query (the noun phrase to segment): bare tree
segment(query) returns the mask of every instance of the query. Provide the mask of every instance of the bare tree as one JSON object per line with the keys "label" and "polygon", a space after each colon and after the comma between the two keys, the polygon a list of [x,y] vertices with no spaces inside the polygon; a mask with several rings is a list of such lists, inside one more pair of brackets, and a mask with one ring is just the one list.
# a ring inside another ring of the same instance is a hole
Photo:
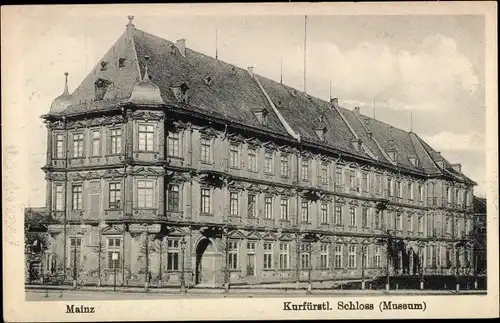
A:
{"label": "bare tree", "polygon": [[102,282],[101,278],[102,266],[103,253],[104,254],[106,248],[105,243],[102,239],[101,235],[99,235],[99,239],[98,243],[94,246],[93,246],[92,250],[97,254],[98,258],[98,268],[97,266],[98,281],[97,283],[98,287],[101,287]]}

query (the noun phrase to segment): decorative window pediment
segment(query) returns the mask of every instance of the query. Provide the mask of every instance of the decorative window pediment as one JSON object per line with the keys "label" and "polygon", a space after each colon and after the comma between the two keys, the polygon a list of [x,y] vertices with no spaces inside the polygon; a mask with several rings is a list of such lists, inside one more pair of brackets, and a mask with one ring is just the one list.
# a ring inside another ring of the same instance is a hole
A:
{"label": "decorative window pediment", "polygon": [[387,152],[387,153],[389,157],[392,161],[396,161],[397,157],[397,152],[394,150],[390,150],[388,151]]}

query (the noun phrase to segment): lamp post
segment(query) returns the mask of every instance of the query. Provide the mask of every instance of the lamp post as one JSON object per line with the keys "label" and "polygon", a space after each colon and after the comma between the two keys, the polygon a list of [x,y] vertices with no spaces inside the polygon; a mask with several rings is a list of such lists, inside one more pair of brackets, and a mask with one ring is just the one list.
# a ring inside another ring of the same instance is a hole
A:
{"label": "lamp post", "polygon": [[421,274],[420,279],[420,290],[423,290],[424,288],[424,276],[425,272],[424,263],[424,254],[423,252],[425,244],[422,241],[418,244],[419,248],[419,256],[420,274]]}
{"label": "lamp post", "polygon": [[307,293],[310,294],[311,294],[312,290],[311,271],[312,273],[312,241],[308,241],[307,247],[308,249],[308,258],[309,262],[308,267],[308,282]]}
{"label": "lamp post", "polygon": [[361,246],[362,253],[362,257],[361,264],[362,265],[361,272],[362,278],[361,285],[361,289],[364,290],[365,288],[365,265],[366,267],[365,261],[365,257],[366,247],[363,243]]}
{"label": "lamp post", "polygon": [[76,256],[76,252],[77,248],[76,247],[78,239],[75,238],[73,242],[73,280],[73,288],[76,289],[77,287],[77,270],[76,266],[77,266]]}
{"label": "lamp post", "polygon": [[186,242],[184,237],[183,236],[180,242],[181,246],[181,277],[180,282],[181,284],[180,289],[181,293],[186,293],[185,280],[184,271],[184,266],[185,250]]}
{"label": "lamp post", "polygon": [[116,263],[118,259],[118,254],[117,252],[113,252],[112,255],[113,264],[114,274],[114,291],[116,291],[116,285],[117,267],[117,263]]}

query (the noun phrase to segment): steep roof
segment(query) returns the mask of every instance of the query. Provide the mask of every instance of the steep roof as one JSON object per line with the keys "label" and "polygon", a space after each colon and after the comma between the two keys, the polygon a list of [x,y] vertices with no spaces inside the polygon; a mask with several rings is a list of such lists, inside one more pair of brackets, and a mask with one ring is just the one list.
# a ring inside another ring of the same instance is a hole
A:
{"label": "steep roof", "polygon": [[475,196],[473,198],[473,209],[475,213],[485,214],[486,213],[487,203],[485,198],[482,198]]}
{"label": "steep roof", "polygon": [[[288,137],[294,141],[294,137],[287,129],[300,135],[302,141],[331,148],[365,158],[374,158],[386,164],[392,163],[387,158],[387,151],[396,150],[396,165],[409,170],[431,175],[445,174],[454,178],[471,182],[466,176],[453,170],[450,164],[414,133],[405,131],[371,118],[340,107],[332,109],[332,104],[288,86],[256,74],[252,75],[246,70],[184,47],[140,30],[129,24],[126,31],[109,50],[71,95],[72,105],[60,113],[66,115],[109,109],[118,104],[127,102],[135,86],[141,81],[145,71],[147,56],[149,79],[160,89],[161,97],[166,104],[210,116]],[[96,84],[104,84],[108,87],[102,100],[95,100]],[[181,102],[174,89],[182,85],[187,88],[187,102]],[[254,113],[263,109],[268,111],[268,125],[261,124]],[[317,130],[326,125],[325,141],[318,136]],[[358,138],[362,140],[363,144],[367,149],[359,149],[355,143]],[[420,164],[415,167],[409,158],[417,158]],[[441,159],[445,165],[442,169],[436,165]]]}

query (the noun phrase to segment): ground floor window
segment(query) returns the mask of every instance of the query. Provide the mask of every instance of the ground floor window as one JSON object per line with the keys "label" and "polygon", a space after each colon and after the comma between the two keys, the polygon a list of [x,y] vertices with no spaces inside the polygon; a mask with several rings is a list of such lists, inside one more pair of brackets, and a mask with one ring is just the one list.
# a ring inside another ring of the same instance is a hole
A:
{"label": "ground floor window", "polygon": [[334,263],[334,267],[338,269],[342,268],[342,261],[343,247],[341,244],[337,244],[338,245],[335,245]]}
{"label": "ground floor window", "polygon": [[229,269],[233,270],[238,269],[238,242],[236,241],[229,241],[228,244],[228,257],[229,257],[228,261],[228,265]]}
{"label": "ground floor window", "polygon": [[121,238],[119,237],[110,237],[108,238],[107,239],[107,251],[108,269],[114,270],[115,268],[118,269],[120,268],[121,260]]}
{"label": "ground floor window", "polygon": [[265,242],[264,245],[264,269],[269,269],[273,268],[273,243],[271,242]]}
{"label": "ground floor window", "polygon": [[280,254],[279,252],[280,269],[288,269],[289,267],[290,247],[289,243],[280,243]]}
{"label": "ground floor window", "polygon": [[168,239],[167,246],[167,270],[170,271],[175,271],[179,270],[179,241],[178,239],[174,239],[170,238],[172,239]]}

